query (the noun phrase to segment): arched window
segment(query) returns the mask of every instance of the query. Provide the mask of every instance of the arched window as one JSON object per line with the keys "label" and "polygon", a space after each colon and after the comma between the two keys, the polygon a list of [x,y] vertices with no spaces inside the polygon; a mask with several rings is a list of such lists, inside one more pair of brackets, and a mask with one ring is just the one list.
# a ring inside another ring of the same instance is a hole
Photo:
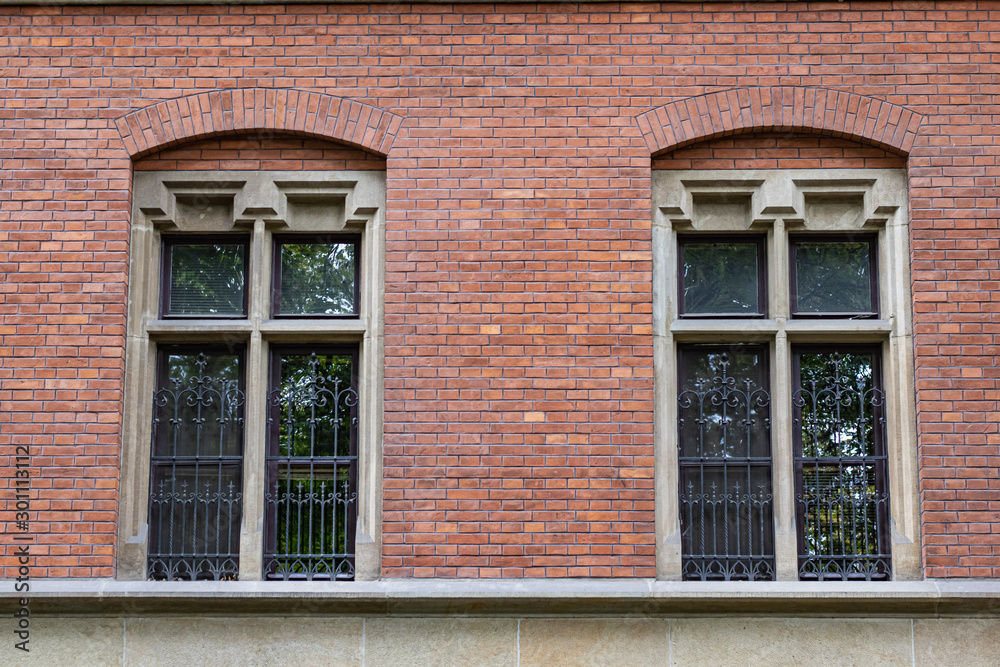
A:
{"label": "arched window", "polygon": [[[204,140],[152,155],[135,166],[130,258],[124,487],[131,510],[123,524],[119,577],[158,580],[301,579],[343,580],[378,577],[380,513],[377,482],[380,466],[385,161],[361,151],[314,139],[257,135]],[[358,554],[358,543],[371,547]]]}
{"label": "arched window", "polygon": [[915,431],[906,175],[890,154],[879,168],[816,168],[816,158],[785,168],[740,169],[746,162],[771,167],[756,148],[775,145],[766,136],[751,153],[735,151],[729,161],[707,144],[654,163],[654,317],[656,382],[662,383],[656,416],[659,445],[658,475],[663,482],[661,545],[669,545],[660,576],[697,580],[881,580],[919,576],[915,508]]}

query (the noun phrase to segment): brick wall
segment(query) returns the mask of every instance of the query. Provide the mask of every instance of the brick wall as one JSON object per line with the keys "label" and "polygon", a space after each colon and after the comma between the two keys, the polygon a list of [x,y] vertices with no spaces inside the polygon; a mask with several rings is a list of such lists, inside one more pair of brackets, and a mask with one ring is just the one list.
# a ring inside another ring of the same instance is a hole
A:
{"label": "brick wall", "polygon": [[780,134],[757,133],[723,137],[683,147],[669,153],[656,156],[652,159],[652,169],[674,170],[715,169],[858,169],[862,168],[885,169],[901,169],[907,167],[905,158],[874,146],[861,144],[848,139],[795,132]]}
{"label": "brick wall", "polygon": [[[889,101],[924,116],[909,158],[924,554],[927,576],[1000,576],[1000,505],[996,296],[1000,272],[995,121],[1000,3],[812,3],[808,4],[338,5],[147,7],[0,7],[0,272],[0,452],[31,442],[40,571],[52,576],[112,576],[114,561],[131,158],[115,120],[157,101],[231,88],[300,89],[362,102],[404,118],[388,156],[384,574],[388,576],[651,576],[654,568],[649,151],[634,118],[657,106],[714,91],[764,86],[824,87]],[[763,121],[763,139],[722,138],[680,149],[656,165],[754,164],[899,166],[900,159],[879,150],[796,134]],[[256,157],[216,138],[162,152],[145,165],[234,165],[374,165],[369,158],[279,140]],[[0,466],[1,487],[13,470]]]}
{"label": "brick wall", "polygon": [[225,136],[193,141],[174,148],[169,148],[136,160],[134,170],[181,170],[204,171],[253,170],[282,171],[363,170],[385,170],[385,159],[353,147],[313,138],[260,132],[236,136]]}

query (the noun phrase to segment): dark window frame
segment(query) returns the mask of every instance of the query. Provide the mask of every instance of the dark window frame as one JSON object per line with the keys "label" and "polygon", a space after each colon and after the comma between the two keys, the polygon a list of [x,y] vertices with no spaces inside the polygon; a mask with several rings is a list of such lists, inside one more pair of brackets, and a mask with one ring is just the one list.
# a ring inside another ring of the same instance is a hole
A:
{"label": "dark window frame", "polygon": [[[678,407],[678,438],[677,445],[678,467],[678,490],[681,499],[679,508],[681,529],[682,577],[686,580],[729,580],[728,576],[708,573],[712,560],[720,556],[728,559],[727,565],[742,558],[748,559],[751,567],[757,562],[770,570],[770,579],[748,577],[752,580],[774,580],[776,576],[776,538],[774,520],[774,454],[773,435],[770,425],[771,415],[770,356],[768,344],[681,344],[676,347]],[[767,456],[725,457],[707,457],[701,452],[702,456],[685,456],[681,419],[682,415],[680,404],[685,392],[685,381],[689,379],[685,351],[694,351],[710,354],[727,352],[739,347],[751,349],[758,355],[757,374],[758,387],[768,396],[766,422],[767,427]],[[754,470],[762,471],[767,479],[770,494],[768,511],[759,518],[769,525],[769,534],[761,537],[761,549],[769,544],[770,554],[683,554],[686,529],[693,531],[695,526],[685,526],[684,510],[683,506],[685,469],[701,469],[702,479],[700,493],[705,493],[704,482],[704,470],[724,470],[731,467],[741,472],[746,471],[748,483],[752,479]],[[692,565],[698,577],[689,572],[688,564]]]}
{"label": "dark window frame", "polygon": [[[359,434],[358,430],[360,399],[352,406],[350,417],[354,424],[350,431],[349,456],[322,456],[302,457],[280,456],[280,422],[279,405],[274,405],[269,398],[266,404],[268,420],[265,454],[265,472],[264,487],[265,497],[283,464],[293,471],[309,470],[311,477],[317,469],[337,471],[338,466],[346,464],[348,468],[348,486],[351,491],[358,494]],[[342,344],[289,344],[272,346],[269,351],[267,397],[280,390],[281,378],[281,360],[283,355],[305,355],[313,353],[320,355],[347,356],[351,357],[351,386],[356,392],[359,385],[359,372],[360,350],[358,345]],[[263,544],[264,554],[262,575],[265,580],[323,580],[327,577],[302,573],[286,577],[276,572],[277,566],[277,512],[271,512],[264,500],[265,525]],[[352,577],[328,576],[331,581],[353,580],[356,552],[356,531],[358,504],[356,500],[349,505],[346,529],[346,542],[350,549],[345,558],[350,564]]]}
{"label": "dark window frame", "polygon": [[[328,234],[320,233],[318,234],[277,234],[272,237],[272,266],[270,314],[273,319],[359,319],[361,300],[361,244],[362,238],[360,234],[338,233]],[[286,244],[352,244],[354,248],[354,273],[353,312],[329,314],[319,313],[282,313],[280,309],[282,276],[281,247]]]}
{"label": "dark window frame", "polygon": [[[201,319],[236,320],[246,319],[248,315],[250,283],[250,247],[251,237],[247,234],[163,234],[161,238],[161,250],[160,293],[159,314],[162,319],[180,319],[184,320]],[[244,285],[241,314],[173,314],[169,312],[172,280],[172,251],[174,246],[182,245],[215,244],[238,244],[243,246]]]}
{"label": "dark window frame", "polygon": [[[824,233],[820,234],[790,234],[788,238],[789,250],[788,254],[790,299],[789,304],[791,318],[796,319],[879,319],[881,312],[879,293],[878,256],[878,235],[873,233],[846,234]],[[846,243],[867,242],[869,247],[869,286],[872,310],[868,312],[798,312],[797,257],[798,244],[809,242],[832,242]]]}
{"label": "dark window frame", "polygon": [[[148,503],[149,531],[146,568],[148,578],[160,578],[153,576],[153,561],[187,558],[184,554],[178,555],[160,549],[161,529],[154,532],[153,525],[155,513],[153,506],[154,485],[158,471],[164,468],[177,469],[178,461],[186,467],[194,466],[197,474],[197,466],[215,464],[220,474],[223,469],[233,469],[238,495],[243,496],[245,450],[246,408],[245,400],[247,368],[247,350],[243,344],[231,345],[219,344],[207,345],[177,344],[173,345],[158,345],[156,351],[156,364],[154,376],[154,401],[152,417],[156,420],[157,398],[162,391],[167,389],[169,357],[173,355],[233,355],[238,358],[239,370],[237,389],[243,396],[242,422],[239,455],[199,456],[185,456],[157,454],[157,429],[154,422],[150,444],[149,491]],[[235,560],[235,568],[224,576],[234,579],[238,579],[241,539],[242,505],[237,515],[231,519],[235,525],[235,539],[230,541],[230,554],[216,554],[217,558]],[[211,578],[204,576],[192,576],[189,580],[201,580]],[[170,534],[174,531],[171,525]],[[205,554],[206,559],[211,555]]]}
{"label": "dark window frame", "polygon": [[[885,574],[876,580],[892,580],[891,539],[891,498],[889,490],[887,435],[885,429],[885,407],[882,367],[882,350],[880,344],[805,344],[792,346],[790,355],[792,379],[791,394],[793,399],[801,389],[801,356],[805,354],[830,354],[839,353],[871,356],[873,389],[881,392],[884,401],[873,406],[873,418],[883,424],[874,429],[872,455],[859,457],[803,457],[802,429],[793,425],[801,421],[802,408],[793,400],[791,413],[793,428],[793,468],[795,496],[800,499],[805,497],[804,468],[809,463],[819,466],[828,461],[832,464],[861,465],[872,464],[875,470],[875,494],[884,493],[886,501],[877,507],[877,537],[879,553],[873,558],[884,566]],[[806,561],[817,557],[806,554],[805,510],[801,502],[796,502],[797,545],[800,580],[815,580],[816,578],[802,576],[802,569]],[[842,580],[836,577],[829,576],[821,579]],[[849,577],[845,580],[857,580],[863,577]]]}
{"label": "dark window frame", "polygon": [[[739,233],[735,234],[677,234],[677,263],[678,317],[684,319],[767,319],[769,307],[767,277],[768,272],[767,243],[766,235]],[[757,248],[757,304],[759,313],[686,313],[684,295],[684,245],[689,244],[722,244],[727,243],[754,243]]]}

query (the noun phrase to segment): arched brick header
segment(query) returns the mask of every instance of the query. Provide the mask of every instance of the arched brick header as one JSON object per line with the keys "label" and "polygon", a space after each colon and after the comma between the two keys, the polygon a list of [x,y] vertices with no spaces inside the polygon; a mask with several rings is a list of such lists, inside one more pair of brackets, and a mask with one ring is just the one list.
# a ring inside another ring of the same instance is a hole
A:
{"label": "arched brick header", "polygon": [[798,87],[762,87],[726,90],[674,102],[637,115],[636,121],[652,154],[724,135],[759,132],[805,131],[849,138],[903,154],[909,154],[923,117],[906,108],[873,98],[830,89]]}
{"label": "arched brick header", "polygon": [[341,141],[384,156],[388,153],[402,122],[402,117],[366,104],[319,93],[295,90],[258,89],[214,91],[160,102],[132,112],[118,119],[116,124],[125,147],[134,159],[175,144],[216,135],[258,130],[281,131]]}

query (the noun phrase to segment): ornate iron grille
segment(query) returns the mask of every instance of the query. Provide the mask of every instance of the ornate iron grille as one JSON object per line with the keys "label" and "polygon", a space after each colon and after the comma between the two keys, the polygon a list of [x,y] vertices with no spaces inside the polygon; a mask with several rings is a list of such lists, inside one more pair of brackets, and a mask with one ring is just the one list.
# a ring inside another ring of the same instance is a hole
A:
{"label": "ornate iron grille", "polygon": [[267,523],[265,540],[264,573],[267,578],[294,579],[352,579],[354,575],[354,544],[357,504],[357,417],[358,395],[354,388],[355,354],[327,350],[304,352],[275,350],[272,364],[272,380],[276,385],[269,395],[269,438],[267,463],[268,479],[265,500]]}
{"label": "ornate iron grille", "polygon": [[770,397],[766,389],[766,360],[763,348],[698,348],[681,348],[679,353],[680,391],[678,395],[683,576],[687,580],[769,580],[774,578],[774,566],[769,409]]}
{"label": "ornate iron grille", "polygon": [[891,574],[891,561],[888,535],[889,499],[887,489],[883,406],[885,397],[879,387],[877,350],[854,350],[848,351],[795,351],[794,360],[798,387],[793,394],[793,418],[796,432],[797,514],[799,534],[799,575],[801,580],[888,580]]}
{"label": "ornate iron grille", "polygon": [[242,355],[214,352],[196,354],[170,349],[160,351],[161,388],[154,393],[150,507],[150,540],[146,576],[156,580],[228,580],[237,578],[239,563],[239,537],[242,508],[242,466],[244,393],[241,388]]}

